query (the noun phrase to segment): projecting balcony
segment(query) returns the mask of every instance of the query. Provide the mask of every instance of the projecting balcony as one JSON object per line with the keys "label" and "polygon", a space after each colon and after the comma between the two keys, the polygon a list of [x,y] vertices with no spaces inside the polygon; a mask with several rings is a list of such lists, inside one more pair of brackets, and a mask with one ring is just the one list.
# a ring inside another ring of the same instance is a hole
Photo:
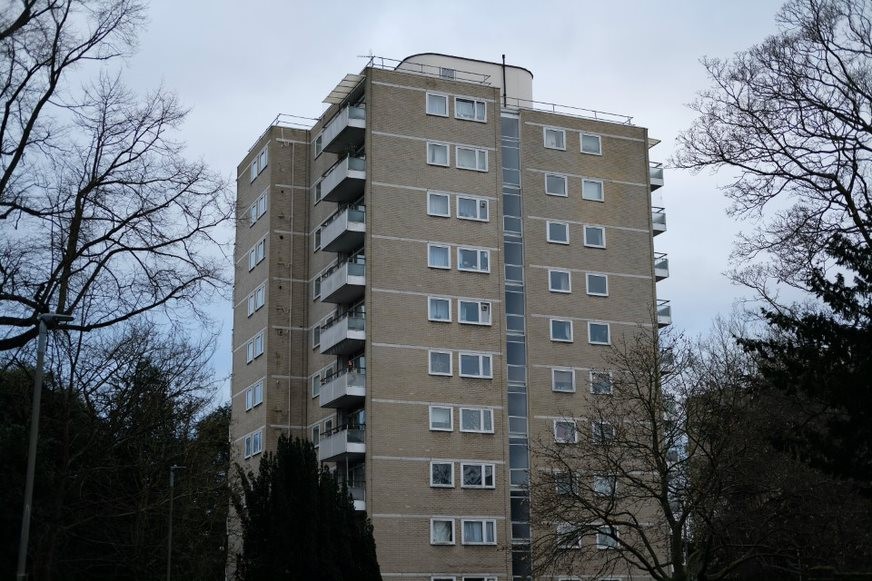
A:
{"label": "projecting balcony", "polygon": [[366,227],[365,222],[365,205],[360,205],[346,207],[338,211],[322,225],[321,236],[321,248],[326,251],[333,252],[348,252],[357,248],[363,244]]}
{"label": "projecting balcony", "polygon": [[344,370],[340,373],[326,378],[321,386],[319,394],[319,405],[323,408],[344,408],[357,406],[362,407],[366,389],[365,371],[353,368],[349,370]]}
{"label": "projecting balcony", "polygon": [[365,317],[363,313],[352,313],[345,314],[322,326],[320,334],[320,350],[321,354],[339,355],[361,350],[364,346],[365,340]]}
{"label": "projecting balcony", "polygon": [[668,255],[665,253],[654,253],[654,273],[656,281],[660,281],[669,277],[669,270]]}
{"label": "projecting balcony", "polygon": [[664,185],[664,170],[661,162],[651,162],[649,165],[649,173],[650,187],[651,191],[658,189]]}
{"label": "projecting balcony", "polygon": [[347,156],[334,165],[323,178],[320,185],[322,199],[331,202],[349,202],[358,198],[363,191],[366,178],[366,166],[365,159],[361,157]]}
{"label": "projecting balcony", "polygon": [[364,438],[365,434],[364,426],[356,426],[352,427],[341,427],[321,436],[319,443],[319,461],[328,461],[333,462],[348,459],[362,458],[365,454],[365,442]]}
{"label": "projecting balcony", "polygon": [[657,235],[667,231],[665,208],[659,207],[652,207],[652,224],[653,236],[657,236]]}
{"label": "projecting balcony", "polygon": [[672,324],[671,307],[669,300],[657,300],[657,323],[660,328],[668,326]]}
{"label": "projecting balcony", "polygon": [[365,287],[365,264],[360,257],[342,263],[326,273],[321,279],[320,294],[322,302],[338,304],[347,304],[352,303],[364,295]]}
{"label": "projecting balcony", "polygon": [[366,111],[363,107],[347,106],[326,126],[322,134],[323,150],[332,153],[341,153],[363,142],[366,124]]}

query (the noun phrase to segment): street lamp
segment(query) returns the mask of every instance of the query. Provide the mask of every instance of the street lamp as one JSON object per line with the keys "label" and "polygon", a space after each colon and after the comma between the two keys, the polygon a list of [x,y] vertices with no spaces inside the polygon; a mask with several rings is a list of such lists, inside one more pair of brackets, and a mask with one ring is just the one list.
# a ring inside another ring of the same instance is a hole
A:
{"label": "street lamp", "polygon": [[42,313],[37,315],[38,325],[38,336],[37,357],[35,373],[31,423],[24,504],[18,560],[17,577],[18,581],[25,581],[32,504],[38,436],[38,428],[40,412],[44,359],[47,340],[47,332],[50,327],[54,328],[60,323],[72,321],[74,316],[68,314],[54,313]]}
{"label": "street lamp", "polygon": [[169,479],[170,489],[169,516],[167,564],[166,577],[167,581],[171,581],[171,570],[172,548],[173,518],[174,487],[175,479],[175,471],[187,468],[181,465],[172,465],[170,468],[170,481]]}

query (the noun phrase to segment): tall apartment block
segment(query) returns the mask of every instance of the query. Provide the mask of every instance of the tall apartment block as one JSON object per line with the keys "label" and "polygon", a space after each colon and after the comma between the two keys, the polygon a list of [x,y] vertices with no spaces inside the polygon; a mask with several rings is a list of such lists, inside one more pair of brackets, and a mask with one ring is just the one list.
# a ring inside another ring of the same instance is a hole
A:
{"label": "tall apartment block", "polygon": [[669,324],[669,305],[657,301],[656,282],[669,275],[666,257],[653,251],[653,236],[666,230],[663,210],[651,207],[651,192],[663,184],[662,168],[649,162],[648,149],[657,143],[626,117],[533,102],[532,73],[521,67],[430,53],[393,61],[373,57],[359,74],[347,74],[327,96],[328,110],[309,127],[280,118],[264,132],[238,166],[238,222],[236,232],[232,399],[232,439],[236,461],[251,468],[282,434],[308,437],[349,487],[356,507],[371,518],[384,579],[490,581],[527,578],[530,564],[528,473],[536,464],[534,441],[575,437],[564,417],[567,409],[583,410],[590,398],[608,397],[611,379],[603,359],[614,341],[642,325]]}

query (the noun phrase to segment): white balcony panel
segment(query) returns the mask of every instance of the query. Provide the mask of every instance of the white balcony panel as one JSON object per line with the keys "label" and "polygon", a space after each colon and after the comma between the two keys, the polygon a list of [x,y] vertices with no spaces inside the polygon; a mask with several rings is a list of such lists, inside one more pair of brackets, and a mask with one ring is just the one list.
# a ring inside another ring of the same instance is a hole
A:
{"label": "white balcony panel", "polygon": [[337,304],[347,304],[352,303],[364,294],[366,281],[365,272],[365,264],[353,262],[345,262],[329,273],[321,280],[320,295],[322,302]]}
{"label": "white balcony panel", "polygon": [[664,170],[662,164],[656,162],[649,165],[649,178],[651,191],[658,189],[664,185]]}
{"label": "white balcony panel", "polygon": [[665,327],[672,324],[671,308],[670,301],[666,300],[658,300],[657,305],[657,322],[659,327]]}
{"label": "white balcony panel", "polygon": [[656,253],[654,259],[654,270],[655,280],[658,281],[663,280],[669,277],[669,263],[667,254],[663,253]]}
{"label": "white balcony panel", "polygon": [[330,252],[348,252],[360,247],[363,243],[366,229],[365,218],[365,210],[363,206],[356,206],[343,209],[333,216],[331,220],[321,227],[321,249]]}
{"label": "white balcony panel", "polygon": [[323,201],[338,202],[352,201],[360,196],[363,191],[366,176],[365,159],[348,155],[331,168],[321,182],[321,193]]}
{"label": "white balcony panel", "polygon": [[349,371],[332,377],[332,379],[322,385],[319,394],[319,406],[325,408],[343,408],[361,404],[361,400],[365,397],[365,374],[357,371]]}
{"label": "white balcony panel", "polygon": [[344,108],[327,126],[322,133],[323,150],[332,153],[341,153],[363,142],[366,128],[366,110],[362,107],[349,106]]}
{"label": "white balcony panel", "polygon": [[359,428],[340,429],[339,430],[327,436],[322,436],[319,443],[319,461],[336,461],[348,458],[363,456],[365,453],[364,430]]}
{"label": "white balcony panel", "polygon": [[652,210],[652,225],[653,235],[655,236],[667,231],[666,217],[665,208],[655,207]]}
{"label": "white balcony panel", "polygon": [[350,353],[361,349],[365,342],[365,323],[363,315],[344,316],[325,328],[322,328],[320,336],[320,353],[333,355]]}

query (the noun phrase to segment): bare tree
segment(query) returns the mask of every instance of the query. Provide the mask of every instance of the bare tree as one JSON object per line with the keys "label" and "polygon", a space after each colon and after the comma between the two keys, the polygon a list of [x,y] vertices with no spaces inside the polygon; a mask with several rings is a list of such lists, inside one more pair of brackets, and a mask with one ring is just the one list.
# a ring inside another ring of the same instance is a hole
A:
{"label": "bare tree", "polygon": [[[133,49],[136,29],[143,24],[144,6],[136,0],[25,0],[16,18],[0,19],[0,238],[0,324],[6,329],[0,338],[0,351],[20,347],[36,335],[36,315],[48,311],[75,313],[76,321],[65,327],[72,331],[90,331],[108,327],[154,310],[182,306],[195,314],[204,302],[203,293],[226,283],[214,233],[233,209],[224,184],[201,162],[188,162],[183,156],[183,146],[173,138],[187,114],[172,94],[161,88],[141,99],[131,93],[107,66]],[[87,73],[87,64],[93,64],[97,77],[77,90],[73,85]]]}

